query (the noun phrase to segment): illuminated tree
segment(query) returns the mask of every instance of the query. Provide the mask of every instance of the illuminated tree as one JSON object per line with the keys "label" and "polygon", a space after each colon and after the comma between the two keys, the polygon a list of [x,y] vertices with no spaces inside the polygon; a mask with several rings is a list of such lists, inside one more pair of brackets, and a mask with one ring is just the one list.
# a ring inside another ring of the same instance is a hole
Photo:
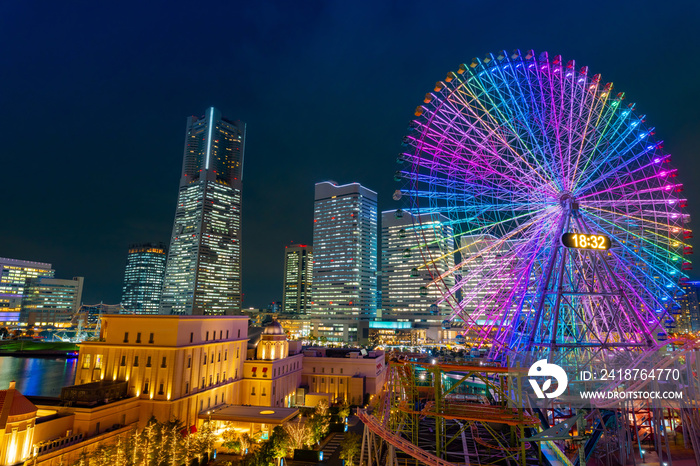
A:
{"label": "illuminated tree", "polygon": [[306,423],[302,421],[299,417],[296,422],[289,422],[283,425],[289,439],[290,448],[295,449],[303,449],[311,444],[311,437],[312,433]]}
{"label": "illuminated tree", "polygon": [[339,408],[338,415],[343,421],[346,418],[350,415],[350,405],[346,402],[348,401],[344,401]]}
{"label": "illuminated tree", "polygon": [[340,460],[341,459],[345,460],[345,466],[353,466],[354,458],[359,454],[361,445],[360,440],[360,434],[352,432],[347,432],[341,444]]}
{"label": "illuminated tree", "polygon": [[317,443],[328,434],[331,415],[330,415],[327,402],[323,400],[318,403],[313,414],[309,418],[308,425],[311,432],[312,443]]}

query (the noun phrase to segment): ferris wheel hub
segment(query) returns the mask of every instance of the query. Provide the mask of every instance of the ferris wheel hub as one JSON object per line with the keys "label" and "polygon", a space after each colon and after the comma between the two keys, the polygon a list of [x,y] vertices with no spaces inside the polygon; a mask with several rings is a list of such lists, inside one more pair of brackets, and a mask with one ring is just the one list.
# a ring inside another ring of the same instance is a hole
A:
{"label": "ferris wheel hub", "polygon": [[571,210],[578,210],[578,204],[571,192],[562,192],[559,197],[559,201],[561,206]]}

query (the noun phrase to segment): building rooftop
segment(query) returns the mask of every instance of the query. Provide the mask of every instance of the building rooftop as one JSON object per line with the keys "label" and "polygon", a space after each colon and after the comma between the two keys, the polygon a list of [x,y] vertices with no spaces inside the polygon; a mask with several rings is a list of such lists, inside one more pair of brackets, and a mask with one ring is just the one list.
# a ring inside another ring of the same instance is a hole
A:
{"label": "building rooftop", "polygon": [[274,320],[268,324],[264,327],[263,334],[266,335],[286,335],[282,326],[278,321]]}
{"label": "building rooftop", "polygon": [[225,421],[251,422],[265,424],[281,424],[290,420],[298,414],[299,410],[295,408],[251,406],[230,405],[223,408],[209,411],[200,412],[199,419],[207,419]]}
{"label": "building rooftop", "polygon": [[343,358],[370,359],[374,359],[384,356],[384,351],[380,350],[375,350],[369,351],[352,348],[337,348],[315,347],[307,347],[303,349],[305,357]]}
{"label": "building rooftop", "polygon": [[152,314],[144,315],[122,314],[109,315],[109,319],[132,319],[136,318],[143,319],[165,319],[192,320],[226,319],[243,319],[247,320],[250,318],[246,315],[170,315]]}
{"label": "building rooftop", "polygon": [[[8,389],[4,390],[0,390],[0,419],[6,420],[7,416],[19,416],[36,412],[39,409],[23,395],[19,391],[15,389],[15,382],[11,381]],[[4,425],[0,425],[0,428],[4,428]]]}

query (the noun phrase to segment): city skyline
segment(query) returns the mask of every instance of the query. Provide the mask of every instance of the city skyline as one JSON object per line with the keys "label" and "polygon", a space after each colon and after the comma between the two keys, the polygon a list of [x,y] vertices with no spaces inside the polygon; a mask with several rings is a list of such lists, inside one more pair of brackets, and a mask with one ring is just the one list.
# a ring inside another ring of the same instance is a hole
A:
{"label": "city skyline", "polygon": [[[14,207],[10,227],[0,232],[0,256],[52,263],[61,277],[85,276],[84,302],[119,302],[128,243],[168,241],[172,228],[172,209],[181,159],[182,127],[186,115],[214,106],[249,123],[246,191],[243,195],[243,307],[260,307],[281,297],[282,245],[311,241],[313,185],[319,181],[358,182],[378,192],[380,211],[402,207],[391,199],[396,154],[416,106],[445,71],[500,48],[534,48],[573,59],[626,93],[628,103],[640,102],[639,110],[664,138],[675,165],[691,173],[698,171],[693,156],[700,132],[693,113],[700,96],[693,80],[699,65],[691,60],[699,6],[689,2],[670,9],[651,2],[617,10],[626,19],[612,29],[609,18],[598,12],[550,2],[535,16],[526,5],[513,4],[499,13],[499,27],[477,20],[466,29],[460,17],[488,17],[496,13],[486,5],[453,5],[450,16],[421,3],[373,5],[370,9],[332,2],[294,6],[271,2],[216,10],[205,7],[195,13],[172,4],[165,15],[154,6],[142,6],[138,16],[97,4],[81,10],[37,9],[18,4],[1,6],[4,38],[13,45],[5,56],[6,84],[14,92],[4,94],[3,128],[10,134],[3,156],[5,174],[0,193]],[[691,215],[700,192],[698,183],[685,185]],[[226,19],[235,13],[242,23],[233,35],[224,34]],[[205,48],[190,38],[212,34]],[[187,65],[187,56],[200,58],[197,66]],[[683,63],[682,73],[669,64]]]}

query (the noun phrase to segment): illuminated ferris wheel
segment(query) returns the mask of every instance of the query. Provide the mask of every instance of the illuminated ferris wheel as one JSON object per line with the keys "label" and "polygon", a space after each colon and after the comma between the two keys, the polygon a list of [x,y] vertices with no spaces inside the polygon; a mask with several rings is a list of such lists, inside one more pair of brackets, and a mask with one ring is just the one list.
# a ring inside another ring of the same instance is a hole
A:
{"label": "illuminated ferris wheel", "polygon": [[447,217],[454,232],[455,251],[444,254],[424,243],[421,251],[433,286],[442,291],[439,305],[450,304],[452,321],[463,321],[464,333],[491,345],[492,357],[514,350],[553,351],[586,348],[655,348],[673,326],[682,282],[691,266],[688,254],[692,253],[683,189],[667,153],[642,114],[598,74],[589,76],[587,67],[577,69],[574,62],[516,50],[512,54],[500,53],[461,66],[437,84],[417,108],[398,161],[403,165],[395,176],[405,184],[394,196],[408,198],[411,213],[439,213]]}

